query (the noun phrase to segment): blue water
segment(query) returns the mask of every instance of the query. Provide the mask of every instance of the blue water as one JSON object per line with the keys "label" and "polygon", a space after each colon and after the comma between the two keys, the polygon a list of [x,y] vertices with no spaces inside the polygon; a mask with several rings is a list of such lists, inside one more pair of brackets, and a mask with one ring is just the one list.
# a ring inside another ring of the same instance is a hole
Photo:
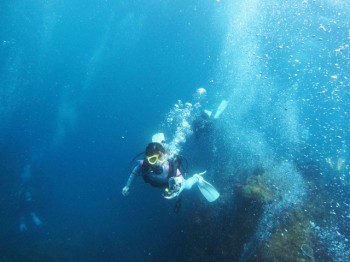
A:
{"label": "blue water", "polygon": [[[250,257],[256,242],[265,242],[276,227],[281,213],[303,205],[319,186],[326,191],[318,194],[332,198],[322,208],[327,215],[320,219],[309,216],[310,223],[321,252],[314,254],[318,260],[324,254],[340,262],[339,253],[350,259],[349,239],[350,205],[349,194],[349,113],[350,91],[349,2],[339,1],[252,1],[91,1],[3,1],[0,5],[0,215],[0,261],[166,261],[186,261],[200,252],[194,234],[193,223],[199,223],[202,211],[196,207],[204,202],[198,191],[187,192],[180,214],[173,214],[173,202],[164,200],[160,190],[152,188],[140,179],[134,183],[129,197],[122,197],[121,190],[129,176],[129,162],[137,153],[142,152],[154,133],[162,131],[170,141],[180,135],[174,131],[186,120],[191,124],[196,110],[190,110],[190,116],[185,116],[187,102],[195,104],[194,94],[199,87],[204,87],[208,94],[201,102],[201,108],[214,110],[223,98],[230,102],[209,139],[196,139],[185,131],[185,141],[177,144],[179,151],[189,160],[189,173],[211,170],[208,178],[219,190],[222,195],[220,204],[207,206],[217,223],[228,226],[219,213],[236,205],[236,197],[231,194],[237,184],[242,184],[258,169],[266,170],[266,174],[273,174],[266,186],[276,189],[279,199],[274,205],[266,205],[251,237],[242,241],[240,250],[226,257],[213,255],[212,261],[231,261]],[[31,192],[32,207],[42,222],[37,226],[28,213],[24,217],[27,229],[20,232],[22,188]],[[211,250],[225,232],[206,224],[207,233],[217,235],[202,249]],[[168,120],[174,109],[181,121]],[[174,105],[184,101],[177,112]],[[30,165],[29,176],[24,170]],[[263,228],[268,234],[262,236]]]}

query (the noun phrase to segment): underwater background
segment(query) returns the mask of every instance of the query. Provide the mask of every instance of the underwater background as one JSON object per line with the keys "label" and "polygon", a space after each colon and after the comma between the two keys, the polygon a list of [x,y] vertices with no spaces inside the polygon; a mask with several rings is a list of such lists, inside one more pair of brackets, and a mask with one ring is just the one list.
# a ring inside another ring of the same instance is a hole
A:
{"label": "underwater background", "polygon": [[[3,0],[0,6],[0,261],[350,261],[350,168],[349,164],[350,94],[350,2],[337,0],[264,1],[258,0],[154,1],[96,1],[13,1]],[[189,175],[207,170],[206,179],[218,189],[221,195],[217,202],[207,203],[196,187],[184,193],[181,213],[173,212],[174,202],[164,199],[161,190],[151,187],[139,178],[134,182],[129,197],[122,196],[121,191],[130,173],[130,160],[142,151],[156,132],[164,132],[167,140],[187,159]],[[228,100],[228,106],[206,135],[194,136],[192,125],[200,110],[215,110],[223,99]],[[199,88],[207,91],[198,95]]]}

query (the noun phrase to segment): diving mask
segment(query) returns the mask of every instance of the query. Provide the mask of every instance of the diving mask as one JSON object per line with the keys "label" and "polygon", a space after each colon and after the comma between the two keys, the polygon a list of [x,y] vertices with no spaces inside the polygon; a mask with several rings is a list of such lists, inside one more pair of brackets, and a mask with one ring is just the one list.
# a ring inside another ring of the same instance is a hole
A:
{"label": "diving mask", "polygon": [[151,156],[147,156],[147,160],[150,165],[153,165],[157,163],[157,162],[164,163],[166,160],[166,154],[155,154]]}

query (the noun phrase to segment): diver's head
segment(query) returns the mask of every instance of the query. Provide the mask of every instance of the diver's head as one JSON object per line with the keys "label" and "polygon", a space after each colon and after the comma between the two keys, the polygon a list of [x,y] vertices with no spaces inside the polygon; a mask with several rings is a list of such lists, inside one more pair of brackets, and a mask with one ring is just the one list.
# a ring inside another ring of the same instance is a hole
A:
{"label": "diver's head", "polygon": [[147,161],[147,163],[156,174],[159,174],[163,172],[162,163],[166,162],[166,153],[164,148],[162,144],[154,142],[151,143],[147,145],[145,152],[145,161]]}
{"label": "diver's head", "polygon": [[154,165],[158,163],[162,163],[165,162],[166,158],[166,153],[164,148],[162,144],[154,142],[150,143],[149,143],[145,151],[145,156],[147,161],[150,165]]}

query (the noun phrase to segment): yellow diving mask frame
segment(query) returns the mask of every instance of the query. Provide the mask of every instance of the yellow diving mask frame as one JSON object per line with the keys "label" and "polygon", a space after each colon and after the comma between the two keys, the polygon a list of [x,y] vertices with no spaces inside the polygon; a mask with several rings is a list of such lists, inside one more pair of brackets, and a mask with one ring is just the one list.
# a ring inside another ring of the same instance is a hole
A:
{"label": "yellow diving mask frame", "polygon": [[155,154],[151,156],[147,156],[147,160],[149,164],[153,165],[157,163],[157,162],[164,163],[166,160],[166,154]]}

